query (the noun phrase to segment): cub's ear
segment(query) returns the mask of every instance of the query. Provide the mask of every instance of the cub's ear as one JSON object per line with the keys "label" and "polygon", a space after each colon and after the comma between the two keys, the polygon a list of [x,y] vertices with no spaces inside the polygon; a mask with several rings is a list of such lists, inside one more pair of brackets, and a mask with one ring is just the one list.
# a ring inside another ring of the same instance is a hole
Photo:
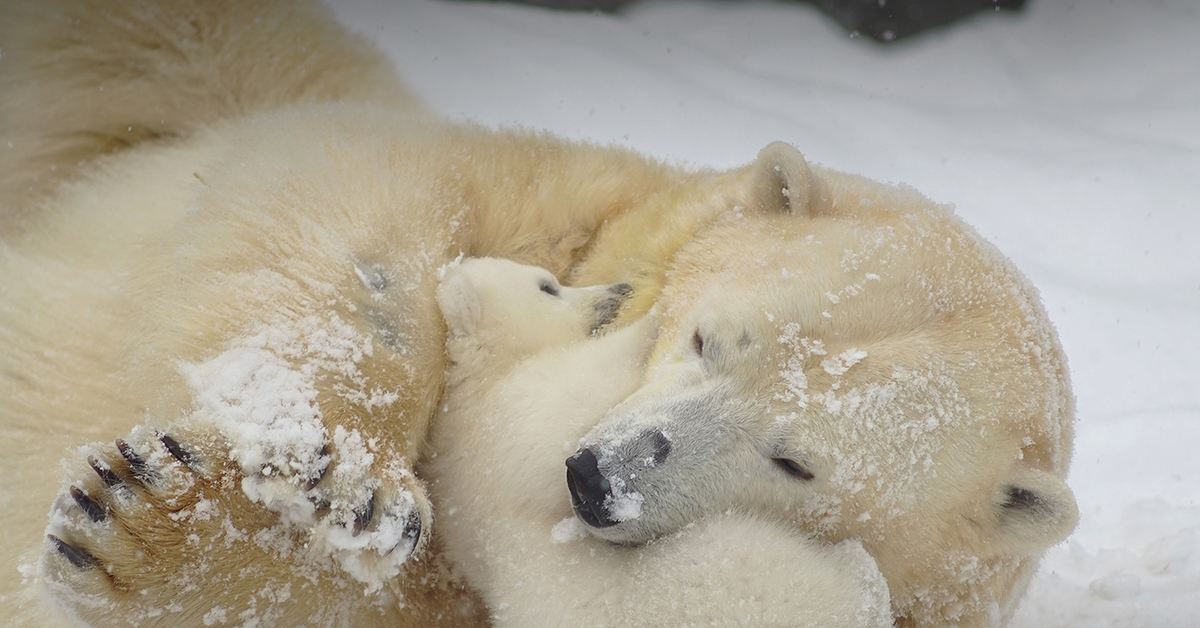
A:
{"label": "cub's ear", "polygon": [[1079,512],[1073,493],[1061,479],[1047,472],[1034,469],[1019,469],[1007,481],[997,486],[992,505],[993,515],[997,524],[1001,551],[1024,554],[1039,552],[1062,541],[1073,532],[1078,522]]}
{"label": "cub's ear", "polygon": [[761,150],[754,164],[750,166],[751,173],[748,192],[748,200],[750,207],[769,213],[786,213],[801,216],[811,213],[810,196],[812,189],[811,175],[808,164],[801,153],[795,147],[783,142],[774,142]]}
{"label": "cub's ear", "polygon": [[450,268],[437,289],[436,299],[451,334],[455,336],[464,336],[475,333],[481,318],[481,304],[478,292],[466,274]]}

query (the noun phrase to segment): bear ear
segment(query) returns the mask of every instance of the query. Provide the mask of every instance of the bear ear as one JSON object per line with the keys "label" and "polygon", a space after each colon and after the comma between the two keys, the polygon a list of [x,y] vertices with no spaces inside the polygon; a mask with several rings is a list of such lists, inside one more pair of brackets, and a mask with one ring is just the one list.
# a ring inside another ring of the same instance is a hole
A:
{"label": "bear ear", "polygon": [[1064,481],[1047,472],[1035,469],[1020,469],[1006,482],[998,486],[993,501],[993,513],[996,518],[1002,551],[1024,554],[1039,552],[1066,539],[1074,530],[1078,521],[1079,513],[1074,495]]}
{"label": "bear ear", "polygon": [[451,269],[438,287],[436,298],[450,332],[454,336],[459,337],[475,333],[481,318],[481,304],[478,292],[466,274]]}
{"label": "bear ear", "polygon": [[801,216],[811,214],[810,196],[812,185],[811,174],[807,162],[797,149],[785,142],[774,142],[761,150],[754,164],[750,165],[751,175],[748,193],[750,207],[769,213],[783,213]]}

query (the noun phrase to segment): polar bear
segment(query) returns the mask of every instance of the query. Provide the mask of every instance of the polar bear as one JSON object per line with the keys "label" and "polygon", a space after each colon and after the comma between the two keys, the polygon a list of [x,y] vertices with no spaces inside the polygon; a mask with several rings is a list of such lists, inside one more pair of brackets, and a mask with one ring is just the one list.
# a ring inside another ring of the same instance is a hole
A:
{"label": "polar bear", "polygon": [[[747,516],[781,522],[830,544],[859,539],[886,578],[899,625],[996,625],[1013,611],[1043,551],[1069,531],[1075,514],[1065,478],[1071,454],[1073,406],[1064,356],[1035,293],[1014,268],[949,211],[908,190],[813,166],[787,143],[771,144],[745,167],[720,172],[667,166],[628,150],[570,142],[541,133],[447,122],[423,109],[372,47],[339,29],[323,8],[309,1],[13,0],[0,4],[0,250],[0,515],[0,613],[16,625],[239,625],[486,626],[486,612],[445,556],[419,465],[444,384],[445,327],[436,303],[437,269],[461,255],[501,257],[538,265],[571,286],[629,282],[633,291],[613,325],[620,327],[658,304],[664,313],[649,368],[658,385],[637,390],[604,425],[634,425],[654,403],[677,410],[707,375],[683,351],[697,345],[753,358],[730,372],[759,374],[758,383],[719,375],[700,405],[714,430],[742,419],[799,470],[791,485],[771,476],[734,506]],[[674,518],[651,483],[640,516],[610,527],[613,542],[632,544],[675,534],[688,515],[705,522],[710,507],[680,493]],[[747,333],[721,343],[693,333],[709,315],[736,329],[738,314]],[[758,427],[785,424],[812,429],[813,445],[771,438]],[[745,407],[734,416],[716,412],[713,395]],[[612,473],[602,448],[591,448],[599,474]],[[594,524],[620,513],[591,509]]]}
{"label": "polar bear", "polygon": [[826,175],[800,217],[745,216],[707,231],[677,256],[670,284],[664,292],[661,333],[648,364],[646,381],[604,417],[567,462],[575,512],[594,536],[616,543],[639,544],[680,529],[698,519],[732,509],[788,521],[824,540],[860,539],[888,579],[899,626],[990,626],[1004,624],[1023,581],[1031,577],[1039,549],[1062,540],[1074,529],[1079,512],[1063,475],[1070,426],[1062,365],[1046,359],[1056,348],[1027,285],[978,237],[914,194]]}
{"label": "polar bear", "polygon": [[788,526],[732,513],[718,513],[688,525],[679,532],[640,547],[620,547],[583,534],[562,481],[564,459],[600,417],[639,385],[644,357],[654,342],[653,314],[615,332],[594,338],[592,331],[607,324],[630,289],[627,284],[578,289],[561,286],[549,271],[500,259],[470,259],[448,269],[437,298],[448,325],[447,392],[430,436],[430,450],[418,472],[429,483],[446,554],[487,603],[495,627],[747,625],[867,628],[893,625],[885,581],[857,540],[835,546],[813,542]]}

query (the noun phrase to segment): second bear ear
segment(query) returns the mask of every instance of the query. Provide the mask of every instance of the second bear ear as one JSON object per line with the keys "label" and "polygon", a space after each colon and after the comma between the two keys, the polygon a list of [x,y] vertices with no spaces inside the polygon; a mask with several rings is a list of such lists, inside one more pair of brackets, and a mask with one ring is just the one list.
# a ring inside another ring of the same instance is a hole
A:
{"label": "second bear ear", "polygon": [[997,487],[992,506],[998,527],[1000,546],[1003,551],[1022,554],[1037,552],[1063,541],[1076,527],[1079,515],[1078,508],[1073,493],[1063,480],[1047,472],[1035,469],[1019,469],[1008,481]]}
{"label": "second bear ear", "polygon": [[437,301],[451,334],[455,336],[463,336],[475,333],[481,318],[481,304],[477,290],[465,273],[456,272],[452,269],[447,274],[437,289]]}
{"label": "second bear ear", "polygon": [[785,142],[774,142],[761,150],[756,160],[750,167],[748,198],[751,208],[770,213],[785,213],[801,216],[811,214],[810,196],[812,191],[811,175],[807,161],[797,149]]}

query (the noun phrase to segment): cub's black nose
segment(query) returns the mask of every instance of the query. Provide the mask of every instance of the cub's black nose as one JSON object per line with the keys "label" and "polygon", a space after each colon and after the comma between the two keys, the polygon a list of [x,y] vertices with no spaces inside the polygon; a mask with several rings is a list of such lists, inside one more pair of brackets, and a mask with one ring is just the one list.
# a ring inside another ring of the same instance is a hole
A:
{"label": "cub's black nose", "polygon": [[582,449],[566,460],[567,472],[567,482],[576,515],[587,525],[599,528],[615,525],[619,522],[612,519],[605,502],[611,495],[611,485],[599,470],[597,457],[590,449]]}
{"label": "cub's black nose", "polygon": [[631,285],[626,283],[610,285],[606,291],[607,296],[598,301],[595,306],[595,318],[589,331],[594,334],[611,323],[619,314],[623,303],[634,293]]}

